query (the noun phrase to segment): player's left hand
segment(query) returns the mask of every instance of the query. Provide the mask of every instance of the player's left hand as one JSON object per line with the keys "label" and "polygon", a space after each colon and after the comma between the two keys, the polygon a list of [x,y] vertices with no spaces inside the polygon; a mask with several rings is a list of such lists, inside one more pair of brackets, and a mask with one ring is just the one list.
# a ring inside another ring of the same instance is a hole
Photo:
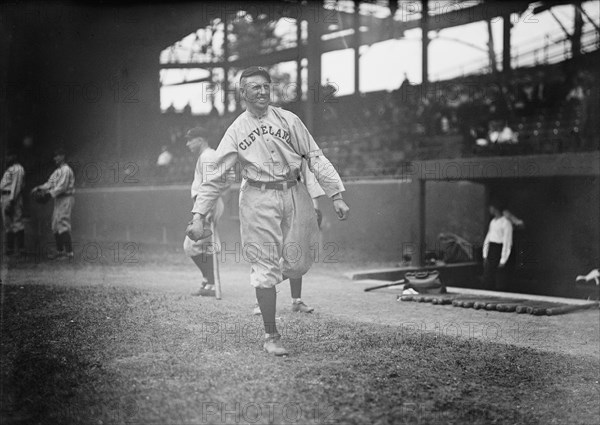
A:
{"label": "player's left hand", "polygon": [[343,199],[333,200],[333,206],[337,216],[339,220],[345,220],[348,218],[349,212],[350,209]]}
{"label": "player's left hand", "polygon": [[196,241],[210,237],[212,235],[212,231],[208,228],[205,227],[206,221],[202,219],[194,219],[188,223],[186,230],[186,234],[191,240]]}
{"label": "player's left hand", "polygon": [[6,216],[11,217],[13,216],[14,211],[15,207],[15,203],[14,201],[10,201],[6,206],[4,211]]}
{"label": "player's left hand", "polygon": [[505,267],[505,263],[501,263],[501,261],[498,265],[498,268],[503,268]]}

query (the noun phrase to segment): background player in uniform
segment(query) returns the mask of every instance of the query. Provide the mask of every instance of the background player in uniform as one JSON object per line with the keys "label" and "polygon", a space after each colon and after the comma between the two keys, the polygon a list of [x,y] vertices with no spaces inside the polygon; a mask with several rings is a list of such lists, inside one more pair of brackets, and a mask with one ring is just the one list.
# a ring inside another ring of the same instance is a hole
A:
{"label": "background player in uniform", "polygon": [[[215,245],[213,246],[210,239],[206,239],[197,241],[193,241],[186,235],[184,242],[184,252],[191,258],[202,273],[203,277],[203,281],[200,288],[191,294],[195,296],[215,296],[214,267],[213,256],[220,252],[220,240],[217,232],[215,232]],[[208,133],[203,127],[197,127],[188,131],[186,135],[187,145],[191,152],[198,155],[191,191],[192,200],[195,201],[198,191],[203,179],[203,173],[212,168],[216,160],[216,151],[210,147],[208,141]],[[214,206],[207,216],[207,221],[212,221],[216,230],[218,222],[224,211],[224,204],[220,196]]]}
{"label": "background player in uniform", "polygon": [[205,224],[206,217],[221,193],[228,186],[224,174],[239,161],[245,181],[240,194],[240,220],[243,249],[251,264],[250,280],[255,289],[262,316],[266,334],[264,348],[269,354],[286,355],[288,351],[282,346],[275,322],[276,306],[276,293],[275,286],[283,280],[283,275],[293,278],[299,278],[309,270],[314,260],[314,244],[318,242],[318,226],[311,198],[305,185],[299,182],[302,164],[305,161],[328,197],[332,198],[334,210],[341,221],[348,217],[349,209],[342,197],[344,187],[338,173],[322,152],[300,119],[294,113],[269,105],[271,77],[264,67],[250,67],[242,72],[240,93],[246,105],[246,109],[227,130],[218,147],[215,172],[204,176],[192,211],[193,219],[186,232],[194,241],[206,237]]}
{"label": "background player in uniform", "polygon": [[73,171],[69,165],[65,162],[65,150],[59,149],[54,152],[54,160],[57,166],[56,170],[52,173],[47,182],[34,188],[32,192],[40,191],[49,193],[54,200],[54,204],[51,227],[54,234],[56,246],[56,253],[50,255],[49,259],[71,259],[74,257],[72,245],[71,230],[71,215],[74,202],[74,189],[75,179]]}
{"label": "background player in uniform", "polygon": [[[25,171],[22,165],[18,161],[15,153],[9,152],[6,159],[7,168],[3,175],[0,183],[1,197],[2,218],[5,232],[6,255],[20,254],[24,254],[24,224],[22,219],[23,211],[23,198],[22,193],[24,186]],[[16,244],[16,250],[14,249]]]}

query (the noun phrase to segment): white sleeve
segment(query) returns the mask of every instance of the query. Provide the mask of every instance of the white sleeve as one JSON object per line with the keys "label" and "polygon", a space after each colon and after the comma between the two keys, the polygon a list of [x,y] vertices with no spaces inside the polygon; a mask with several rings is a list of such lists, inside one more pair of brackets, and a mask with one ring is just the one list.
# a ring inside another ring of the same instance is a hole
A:
{"label": "white sleeve", "polygon": [[15,170],[12,176],[11,187],[11,192],[10,199],[11,201],[17,198],[19,195],[23,186],[24,170],[22,167],[15,167]]}
{"label": "white sleeve", "polygon": [[325,193],[318,182],[315,176],[310,170],[306,164],[303,164],[302,168],[303,178],[304,182],[311,197],[314,199],[325,195]]}
{"label": "white sleeve", "polygon": [[213,160],[209,160],[203,164],[202,175],[202,182],[198,189],[192,213],[199,213],[205,215],[211,210],[222,192],[226,190],[230,185],[231,181],[229,177],[231,174],[230,170],[234,167],[238,159],[237,146],[234,131],[230,128],[225,134],[218,147]]}
{"label": "white sleeve", "polygon": [[503,228],[503,240],[502,247],[503,245],[500,262],[502,264],[506,264],[510,255],[512,246],[512,235],[513,231],[511,222],[505,218]]}
{"label": "white sleeve", "polygon": [[293,135],[292,142],[298,144],[295,148],[296,152],[307,159],[309,169],[314,175],[319,184],[327,196],[331,197],[337,194],[345,191],[341,178],[331,162],[325,157],[309,131],[299,118],[292,113],[292,119],[290,125],[290,131]]}
{"label": "white sleeve", "polygon": [[482,255],[483,259],[487,259],[488,252],[489,246],[489,239],[491,223],[490,224],[488,228],[488,231],[484,240],[482,250]]}

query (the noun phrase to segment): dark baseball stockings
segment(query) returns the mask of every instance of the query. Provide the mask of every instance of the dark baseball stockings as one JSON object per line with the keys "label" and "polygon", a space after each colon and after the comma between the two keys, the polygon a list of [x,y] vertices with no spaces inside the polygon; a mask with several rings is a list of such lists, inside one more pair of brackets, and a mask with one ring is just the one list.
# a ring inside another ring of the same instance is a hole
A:
{"label": "dark baseball stockings", "polygon": [[275,286],[270,288],[256,288],[256,297],[261,311],[265,329],[265,333],[270,334],[278,333],[277,332],[275,321],[276,309],[276,290]]}
{"label": "dark baseball stockings", "polygon": [[54,236],[56,245],[56,249],[58,252],[62,252],[64,249],[64,244],[63,239],[60,235],[59,233],[54,233]]}
{"label": "dark baseball stockings", "polygon": [[11,232],[6,232],[5,234],[6,254],[8,255],[12,255],[14,251],[13,249],[14,245],[15,238],[15,234]]}
{"label": "dark baseball stockings", "polygon": [[21,230],[15,233],[16,247],[18,253],[21,254],[24,252],[25,248],[25,234],[24,230]]}
{"label": "dark baseball stockings", "polygon": [[60,234],[59,237],[60,237],[62,241],[62,245],[64,246],[65,250],[68,254],[73,252],[72,243],[70,232],[67,231]]}
{"label": "dark baseball stockings", "polygon": [[191,257],[197,267],[201,270],[202,274],[207,281],[209,285],[214,285],[214,276],[213,259],[213,255],[201,254],[196,256]]}
{"label": "dark baseball stockings", "polygon": [[293,299],[297,299],[301,298],[302,284],[302,278],[290,278],[289,280],[290,282],[291,296]]}

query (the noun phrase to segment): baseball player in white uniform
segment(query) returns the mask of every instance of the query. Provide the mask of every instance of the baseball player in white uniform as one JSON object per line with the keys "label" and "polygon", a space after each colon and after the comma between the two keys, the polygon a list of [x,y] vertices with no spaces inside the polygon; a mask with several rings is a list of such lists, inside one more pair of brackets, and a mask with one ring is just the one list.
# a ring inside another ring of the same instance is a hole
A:
{"label": "baseball player in white uniform", "polygon": [[[4,173],[0,182],[1,198],[2,217],[5,233],[6,255],[20,254],[24,254],[24,225],[22,217],[23,215],[23,197],[22,193],[24,186],[25,171],[22,165],[17,160],[15,153],[8,153],[6,162],[8,167]],[[16,250],[14,249],[16,244]]]}
{"label": "baseball player in white uniform", "polygon": [[[215,244],[213,245],[210,239],[192,241],[186,234],[183,246],[185,254],[192,259],[203,275],[203,281],[199,290],[192,293],[195,296],[215,296],[214,267],[213,256],[219,253],[221,244],[219,239],[218,232],[215,231]],[[212,166],[216,161],[216,151],[209,146],[208,139],[208,133],[203,127],[197,127],[188,131],[186,135],[187,145],[191,152],[198,155],[198,159],[195,167],[194,178],[191,188],[191,197],[194,202],[203,179],[203,174],[206,170],[210,170]],[[224,203],[220,196],[207,217],[207,221],[212,221],[216,230],[218,222],[224,211]]]}
{"label": "baseball player in white uniform", "polygon": [[56,253],[50,255],[49,258],[54,259],[73,259],[74,255],[72,246],[71,231],[71,214],[74,203],[74,190],[75,179],[73,171],[70,166],[66,163],[64,150],[58,149],[53,156],[57,167],[50,176],[47,182],[34,188],[31,192],[40,191],[45,191],[49,193],[54,200],[54,204],[51,227],[54,234],[56,245]]}
{"label": "baseball player in white uniform", "polygon": [[250,67],[242,72],[240,93],[246,104],[246,109],[227,130],[217,149],[215,166],[204,175],[192,211],[193,219],[186,233],[193,241],[209,236],[205,229],[207,214],[211,211],[220,194],[227,186],[226,172],[239,163],[244,180],[240,192],[239,204],[243,255],[251,264],[250,282],[255,289],[266,332],[264,348],[268,353],[280,356],[289,354],[282,345],[275,323],[276,303],[275,286],[283,280],[283,276],[298,278],[305,274],[314,262],[315,246],[318,242],[318,230],[316,214],[306,186],[299,181],[303,162],[310,168],[327,196],[332,199],[335,212],[340,220],[348,219],[349,208],[343,199],[344,186],[336,170],[322,152],[300,119],[291,112],[269,105],[271,80],[268,71],[261,67]]}

